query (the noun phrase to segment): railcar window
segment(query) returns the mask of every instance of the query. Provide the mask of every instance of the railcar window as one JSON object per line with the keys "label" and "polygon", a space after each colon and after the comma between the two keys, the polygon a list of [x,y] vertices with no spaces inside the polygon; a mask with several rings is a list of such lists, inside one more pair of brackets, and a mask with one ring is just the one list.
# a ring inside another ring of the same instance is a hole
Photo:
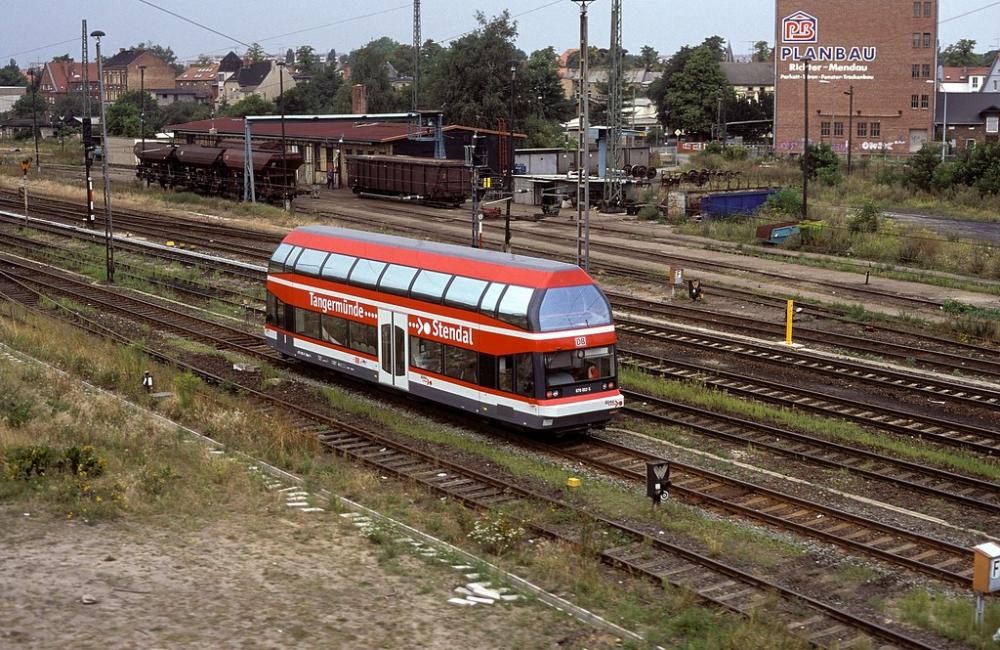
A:
{"label": "railcar window", "polygon": [[296,333],[315,339],[320,339],[320,313],[302,309],[295,309],[294,329]]}
{"label": "railcar window", "polygon": [[445,375],[451,377],[472,383],[477,383],[477,352],[445,344],[443,344],[445,360]]}
{"label": "railcar window", "polygon": [[502,283],[495,282],[490,284],[484,294],[479,307],[481,312],[491,317],[495,317],[497,303],[507,285]]}
{"label": "railcar window", "polygon": [[337,281],[345,282],[349,275],[351,269],[357,258],[336,253],[331,253],[327,259],[322,269],[321,274],[324,278]]}
{"label": "railcar window", "polygon": [[452,276],[448,274],[425,270],[421,270],[413,283],[411,290],[411,295],[415,298],[432,302],[440,302],[442,296]]}
{"label": "railcar window", "polygon": [[542,332],[612,324],[612,320],[609,305],[599,290],[593,284],[569,287],[551,288],[546,291],[539,308],[539,327]]}
{"label": "railcar window", "polygon": [[272,294],[267,292],[266,299],[266,324],[275,324],[277,308],[277,298]]}
{"label": "railcar window", "polygon": [[570,384],[612,378],[615,374],[615,366],[614,349],[611,345],[587,349],[567,350],[544,354],[544,363],[547,388],[554,388]]}
{"label": "railcar window", "polygon": [[498,383],[497,388],[503,391],[513,393],[514,391],[514,358],[512,354],[507,356],[502,356],[497,358],[497,365]]}
{"label": "railcar window", "polygon": [[321,339],[335,345],[346,346],[348,338],[348,321],[342,318],[324,315],[321,318]]}
{"label": "railcar window", "polygon": [[283,264],[289,253],[293,249],[292,245],[286,243],[282,243],[276,249],[269,261],[268,268],[268,272],[281,272],[283,269]]}
{"label": "railcar window", "polygon": [[411,337],[410,342],[410,364],[423,370],[441,374],[443,365],[442,356],[442,344],[438,342],[426,339],[415,337]]}
{"label": "railcar window", "polygon": [[357,351],[375,356],[377,353],[377,327],[354,321],[349,321],[349,347]]}
{"label": "railcar window", "polygon": [[530,301],[534,292],[532,288],[510,285],[504,294],[498,308],[498,318],[505,322],[527,329],[528,325],[527,313]]}
{"label": "railcar window", "polygon": [[349,279],[350,284],[373,289],[376,288],[379,278],[387,265],[386,263],[372,260],[359,259],[352,270]]}
{"label": "railcar window", "polygon": [[392,264],[388,266],[379,282],[379,290],[399,295],[406,295],[413,278],[417,272],[416,268]]}
{"label": "railcar window", "polygon": [[497,382],[497,357],[486,353],[479,353],[479,385],[488,388],[496,388]]}
{"label": "railcar window", "polygon": [[455,307],[475,309],[479,303],[484,290],[487,286],[488,282],[481,280],[456,276],[448,287],[444,301],[446,305]]}
{"label": "railcar window", "polygon": [[318,275],[325,259],[328,254],[327,252],[309,249],[305,249],[298,258],[295,264],[295,272],[311,275]]}
{"label": "railcar window", "polygon": [[296,262],[298,257],[301,253],[303,249],[295,245],[289,255],[286,259],[284,265],[284,271],[289,272],[293,270],[295,262]]}
{"label": "railcar window", "polygon": [[524,354],[519,354],[515,356],[515,392],[521,395],[528,396],[534,396],[534,372],[531,354],[526,353]]}

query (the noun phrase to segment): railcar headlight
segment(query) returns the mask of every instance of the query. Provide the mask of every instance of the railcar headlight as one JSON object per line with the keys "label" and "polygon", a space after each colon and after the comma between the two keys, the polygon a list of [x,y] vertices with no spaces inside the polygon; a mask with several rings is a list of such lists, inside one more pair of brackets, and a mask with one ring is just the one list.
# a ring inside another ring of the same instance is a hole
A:
{"label": "railcar headlight", "polygon": [[546,392],[546,397],[549,398],[556,398],[560,396],[560,391],[558,390],[550,390]]}
{"label": "railcar headlight", "polygon": [[615,382],[613,381],[608,381],[610,382],[605,382],[603,385],[603,389],[606,390],[610,390],[615,388]]}

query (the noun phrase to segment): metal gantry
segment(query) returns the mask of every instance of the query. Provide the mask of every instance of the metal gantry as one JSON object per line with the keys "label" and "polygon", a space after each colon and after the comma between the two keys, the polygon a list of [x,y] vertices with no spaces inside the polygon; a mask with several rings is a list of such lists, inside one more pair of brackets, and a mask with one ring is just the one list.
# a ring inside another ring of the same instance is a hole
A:
{"label": "metal gantry", "polygon": [[622,0],[612,0],[611,25],[611,35],[609,51],[608,98],[607,110],[608,128],[607,154],[604,189],[604,203],[606,208],[619,207],[623,206],[623,178],[621,174],[624,165],[622,145],[623,123],[623,77],[624,73],[622,43]]}
{"label": "metal gantry", "polygon": [[413,38],[414,64],[412,88],[412,110],[416,112],[418,108],[419,96],[420,62],[421,38],[421,11],[420,0],[413,0]]}
{"label": "metal gantry", "polygon": [[571,0],[580,5],[580,46],[578,120],[578,154],[577,203],[576,264],[589,272],[589,229],[590,207],[590,180],[589,176],[590,164],[589,139],[589,66],[588,5],[595,0]]}

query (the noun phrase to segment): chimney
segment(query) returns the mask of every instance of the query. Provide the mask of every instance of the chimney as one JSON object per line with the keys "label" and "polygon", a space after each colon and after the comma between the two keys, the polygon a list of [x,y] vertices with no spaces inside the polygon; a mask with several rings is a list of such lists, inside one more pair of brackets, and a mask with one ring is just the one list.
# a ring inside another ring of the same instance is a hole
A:
{"label": "chimney", "polygon": [[368,109],[367,106],[367,98],[366,87],[362,84],[356,84],[351,87],[352,107],[352,114],[366,114]]}

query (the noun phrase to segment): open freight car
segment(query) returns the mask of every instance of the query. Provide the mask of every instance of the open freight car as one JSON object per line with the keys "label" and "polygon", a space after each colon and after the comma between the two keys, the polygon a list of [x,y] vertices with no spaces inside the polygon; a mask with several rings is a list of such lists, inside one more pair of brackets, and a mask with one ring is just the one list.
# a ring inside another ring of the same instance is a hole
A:
{"label": "open freight car", "polygon": [[[186,190],[205,195],[239,199],[243,197],[245,153],[241,145],[210,147],[192,144],[179,145],[155,143],[139,144],[135,145],[134,152],[139,161],[137,168],[137,177],[149,183],[157,183],[163,188]],[[255,193],[260,200],[280,203],[285,195],[292,196],[299,193],[296,187],[296,171],[304,162],[301,153],[286,153],[283,163],[281,151],[256,150],[252,152]]]}
{"label": "open freight car", "polygon": [[356,155],[347,157],[350,185],[354,192],[363,196],[378,196],[400,200],[457,206],[461,205],[470,194],[471,172],[463,161],[405,156],[377,155]]}

